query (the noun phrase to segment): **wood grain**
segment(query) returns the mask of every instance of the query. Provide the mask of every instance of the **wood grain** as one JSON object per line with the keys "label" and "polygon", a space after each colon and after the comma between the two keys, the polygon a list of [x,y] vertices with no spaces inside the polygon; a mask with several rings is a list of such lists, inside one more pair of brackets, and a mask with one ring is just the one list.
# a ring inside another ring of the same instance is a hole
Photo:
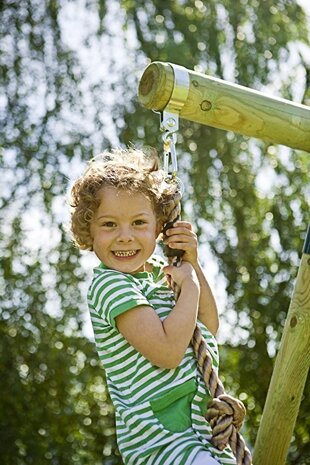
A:
{"label": "wood grain", "polygon": [[288,312],[285,326],[270,385],[255,445],[253,457],[253,465],[283,465],[286,459],[301,400],[310,365],[310,254],[303,254],[301,261],[293,294]]}
{"label": "wood grain", "polygon": [[[180,117],[195,122],[217,128],[238,133],[246,136],[258,138],[272,143],[285,145],[292,148],[310,151],[310,107],[268,95],[249,88],[232,83],[189,70],[188,71],[190,78],[190,87],[188,97],[180,113]],[[153,62],[145,70],[140,80],[138,94],[141,104],[150,109],[162,111],[168,103],[172,93],[174,82],[174,75],[173,68],[170,63]]]}

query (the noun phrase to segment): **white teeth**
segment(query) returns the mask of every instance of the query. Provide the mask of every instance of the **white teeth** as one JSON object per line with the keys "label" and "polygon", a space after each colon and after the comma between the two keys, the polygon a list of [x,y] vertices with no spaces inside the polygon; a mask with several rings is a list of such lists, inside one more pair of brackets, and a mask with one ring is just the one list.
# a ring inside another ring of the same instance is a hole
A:
{"label": "white teeth", "polygon": [[136,254],[136,251],[114,251],[114,254],[117,256],[123,257],[126,256],[132,256]]}

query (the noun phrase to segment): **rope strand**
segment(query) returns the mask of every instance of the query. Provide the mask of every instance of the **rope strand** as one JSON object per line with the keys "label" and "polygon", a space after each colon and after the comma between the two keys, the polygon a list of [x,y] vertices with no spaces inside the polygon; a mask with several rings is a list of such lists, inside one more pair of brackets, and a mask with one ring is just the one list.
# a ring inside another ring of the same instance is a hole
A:
{"label": "rope strand", "polygon": [[196,326],[191,343],[192,343],[200,371],[213,400],[209,402],[207,412],[205,418],[209,422],[212,429],[212,444],[220,450],[224,450],[229,443],[238,465],[252,465],[252,458],[243,438],[239,432],[242,426],[246,411],[245,407],[241,401],[226,394],[223,386],[212,363],[212,359],[209,353],[206,342],[198,326]]}
{"label": "rope strand", "polygon": [[[191,342],[194,350],[200,372],[212,398],[208,405],[207,412],[205,418],[209,422],[212,429],[212,436],[211,443],[222,452],[229,444],[236,459],[237,465],[252,465],[252,458],[251,453],[247,447],[243,438],[239,432],[242,426],[246,411],[242,402],[225,393],[224,387],[213,365],[212,358],[208,350],[206,342],[201,332],[200,328],[196,325]],[[180,266],[182,255],[179,250],[174,250],[165,250],[169,264]],[[163,230],[163,234],[178,220],[179,215],[173,220],[166,224]],[[180,290],[173,282],[172,287],[177,301]]]}

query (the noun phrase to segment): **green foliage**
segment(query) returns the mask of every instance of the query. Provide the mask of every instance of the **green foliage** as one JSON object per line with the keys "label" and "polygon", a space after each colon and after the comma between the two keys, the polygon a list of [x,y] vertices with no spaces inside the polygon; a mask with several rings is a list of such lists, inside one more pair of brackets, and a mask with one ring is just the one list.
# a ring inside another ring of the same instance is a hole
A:
{"label": "green foliage", "polygon": [[[307,225],[308,154],[271,146],[244,137],[182,121],[178,150],[183,156],[192,188],[186,189],[184,203],[190,202],[201,240],[207,243],[217,261],[226,283],[227,304],[221,319],[229,319],[234,311],[239,343],[229,342],[230,336],[226,335],[227,343],[223,348],[222,372],[227,389],[241,397],[248,406],[247,436],[253,446],[272,371],[274,357],[281,335],[292,291]],[[129,20],[133,21],[142,50],[150,60],[169,61],[222,78],[229,76],[238,83],[260,90],[267,86],[273,88],[286,61],[292,60],[292,48],[303,42],[307,43],[307,23],[302,9],[294,2],[254,1],[239,2],[224,1],[192,2],[171,2],[135,2],[135,7],[126,3]],[[308,434],[298,425],[304,425],[307,409],[307,384],[304,398],[289,456],[290,464],[310,463],[306,451]],[[135,125],[129,123],[129,115],[123,134],[124,141],[144,137],[151,145],[158,136],[153,128],[153,117],[145,124],[145,112],[136,105]],[[294,71],[283,76],[278,91],[283,97],[294,98]],[[142,8],[152,12],[153,21],[142,15]]]}
{"label": "green foliage", "polygon": [[[15,464],[48,464],[77,463],[116,464],[120,462],[114,455],[114,460],[109,457],[115,453],[114,425],[113,414],[102,371],[92,344],[84,338],[73,336],[66,336],[61,320],[39,314],[39,322],[26,317],[27,324],[14,324],[3,318],[0,322],[1,378],[1,396],[0,405],[2,414],[1,423],[1,460],[3,464],[11,464],[13,459]],[[3,317],[8,318],[6,311]]]}
{"label": "green foliage", "polygon": [[[308,26],[304,10],[293,0],[246,0],[235,2],[231,0],[116,1],[88,0],[78,5],[68,0],[22,0],[16,3],[7,0],[0,3],[0,85],[1,193],[0,207],[1,283],[0,347],[1,431],[0,453],[3,465],[62,463],[119,465],[121,461],[116,448],[113,414],[102,369],[92,343],[82,333],[86,310],[85,285],[91,276],[83,266],[84,257],[72,246],[64,228],[67,218],[65,199],[71,176],[77,175],[82,161],[89,159],[93,152],[120,142],[160,146],[157,116],[138,105],[136,93],[138,76],[149,60],[168,61],[290,99],[308,101],[309,68],[303,46],[308,47]],[[202,243],[208,244],[225,282],[226,306],[221,316],[232,326],[231,334],[223,334],[221,374],[227,390],[239,396],[248,406],[247,439],[254,444],[273,364],[292,290],[306,228],[308,172],[308,154],[277,147],[222,131],[182,121],[178,142],[181,174],[187,185],[183,203],[190,206]],[[309,465],[309,384],[308,380],[287,463],[291,465]],[[75,41],[64,33],[73,20]],[[100,64],[93,68],[94,55]]]}

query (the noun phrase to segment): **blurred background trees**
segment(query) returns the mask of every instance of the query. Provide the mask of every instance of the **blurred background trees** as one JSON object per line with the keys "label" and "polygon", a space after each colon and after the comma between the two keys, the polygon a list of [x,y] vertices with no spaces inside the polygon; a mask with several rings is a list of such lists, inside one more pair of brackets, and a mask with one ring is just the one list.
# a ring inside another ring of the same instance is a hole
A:
{"label": "blurred background trees", "polygon": [[[309,20],[296,0],[233,0],[111,1],[3,0],[0,4],[0,83],[1,193],[0,206],[1,282],[0,344],[1,432],[0,453],[2,465],[50,464],[121,465],[115,441],[113,413],[102,370],[89,333],[85,294],[94,262],[72,246],[65,225],[68,220],[67,192],[73,179],[80,174],[83,164],[98,152],[118,144],[152,145],[161,150],[158,115],[141,108],[137,100],[137,84],[145,65],[154,60],[168,61],[233,82],[299,102],[309,103]],[[246,436],[251,446],[254,442],[296,274],[307,224],[309,189],[309,154],[247,138],[235,134],[182,121],[178,141],[180,176],[186,185],[183,215],[195,223],[200,237],[203,262],[221,305],[221,375],[227,390],[244,401],[248,409]],[[292,465],[309,465],[309,385],[308,381],[287,462]]]}

